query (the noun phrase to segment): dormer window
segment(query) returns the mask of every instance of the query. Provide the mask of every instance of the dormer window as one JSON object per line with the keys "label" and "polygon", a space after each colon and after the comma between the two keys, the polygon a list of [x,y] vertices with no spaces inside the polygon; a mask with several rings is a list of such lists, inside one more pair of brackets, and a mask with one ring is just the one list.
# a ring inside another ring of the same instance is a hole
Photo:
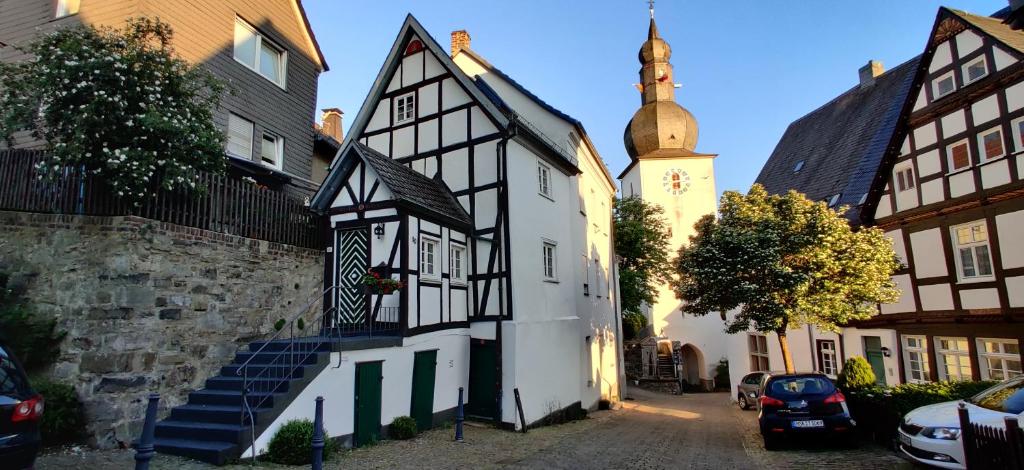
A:
{"label": "dormer window", "polygon": [[953,70],[943,75],[933,81],[933,99],[937,99],[953,92],[956,88]]}
{"label": "dormer window", "polygon": [[793,172],[796,173],[800,172],[804,166],[806,161],[802,160],[796,163],[793,169]]}
{"label": "dormer window", "polygon": [[79,12],[80,0],[58,0],[56,9],[55,18],[61,18],[67,16],[74,15]]}
{"label": "dormer window", "polygon": [[415,116],[415,93],[409,93],[395,99],[395,125],[413,120]]}
{"label": "dormer window", "polygon": [[963,66],[963,80],[965,84],[973,83],[987,75],[988,71],[986,61],[984,56],[980,56],[975,60],[968,63]]}
{"label": "dormer window", "polygon": [[833,208],[838,204],[841,195],[842,194],[838,193],[833,195],[828,199],[828,207]]}

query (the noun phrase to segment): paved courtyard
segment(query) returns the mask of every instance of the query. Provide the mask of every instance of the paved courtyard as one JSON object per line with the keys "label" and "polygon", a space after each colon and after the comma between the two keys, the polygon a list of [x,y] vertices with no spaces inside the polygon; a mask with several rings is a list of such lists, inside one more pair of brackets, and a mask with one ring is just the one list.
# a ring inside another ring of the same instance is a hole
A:
{"label": "paved courtyard", "polygon": [[[327,468],[420,469],[504,468],[519,469],[773,469],[806,468],[880,469],[913,467],[888,450],[868,445],[852,450],[824,445],[796,446],[780,451],[764,452],[756,426],[756,412],[740,410],[729,403],[727,394],[696,394],[677,396],[632,389],[634,400],[626,401],[622,410],[597,412],[587,420],[533,430],[526,434],[516,434],[480,426],[466,426],[466,443],[452,443],[453,429],[435,429],[409,441],[390,441],[371,447],[345,452],[328,463]],[[36,465],[39,470],[57,469],[64,470],[131,468],[133,454],[128,451],[96,451],[78,452],[66,450],[42,456]],[[151,467],[155,470],[211,470],[209,465],[159,454]],[[233,470],[246,469],[248,464],[224,467]],[[290,468],[261,463],[262,468]]]}

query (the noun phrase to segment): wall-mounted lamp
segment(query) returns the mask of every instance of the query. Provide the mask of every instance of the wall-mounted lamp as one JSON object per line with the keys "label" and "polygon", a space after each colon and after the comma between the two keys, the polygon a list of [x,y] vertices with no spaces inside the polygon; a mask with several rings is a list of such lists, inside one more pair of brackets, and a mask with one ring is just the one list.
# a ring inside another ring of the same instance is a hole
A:
{"label": "wall-mounted lamp", "polygon": [[373,230],[374,234],[376,235],[378,239],[383,239],[385,233],[384,224],[382,223],[378,223]]}
{"label": "wall-mounted lamp", "polygon": [[891,350],[887,347],[882,347],[881,349],[881,353],[882,351],[884,357],[891,357]]}

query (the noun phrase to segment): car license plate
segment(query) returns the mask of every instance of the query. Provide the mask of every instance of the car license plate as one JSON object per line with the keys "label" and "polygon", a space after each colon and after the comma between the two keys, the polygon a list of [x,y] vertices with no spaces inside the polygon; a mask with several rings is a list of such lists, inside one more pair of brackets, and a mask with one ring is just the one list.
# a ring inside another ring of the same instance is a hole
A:
{"label": "car license plate", "polygon": [[801,420],[799,421],[792,421],[792,428],[820,428],[825,426],[823,420]]}
{"label": "car license plate", "polygon": [[910,437],[902,433],[899,433],[899,439],[901,443],[908,446],[912,446]]}

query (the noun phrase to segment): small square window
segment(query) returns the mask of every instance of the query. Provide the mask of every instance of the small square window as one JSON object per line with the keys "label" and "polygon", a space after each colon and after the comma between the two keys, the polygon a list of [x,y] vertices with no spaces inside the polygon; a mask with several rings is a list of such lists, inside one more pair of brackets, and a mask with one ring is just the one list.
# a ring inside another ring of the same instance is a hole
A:
{"label": "small square window", "polygon": [[67,16],[74,15],[79,12],[80,4],[80,0],[58,0],[56,9],[55,18],[61,18]]}
{"label": "small square window", "polygon": [[982,161],[989,161],[1004,156],[1005,152],[1002,135],[1000,128],[996,128],[989,131],[982,133],[979,138],[979,149]]}
{"label": "small square window", "polygon": [[962,70],[963,74],[963,80],[965,84],[972,83],[986,76],[988,72],[985,57],[981,55],[979,58],[964,65]]}
{"label": "small square window", "polygon": [[960,170],[971,166],[971,162],[968,143],[965,139],[947,147],[947,157],[949,161],[949,171],[951,172]]}
{"label": "small square window", "polygon": [[557,268],[556,245],[554,242],[545,241],[542,245],[542,256],[543,276],[545,280],[557,280]]}
{"label": "small square window", "polygon": [[538,175],[538,193],[546,197],[553,198],[552,193],[550,173],[550,168],[543,164],[538,163],[538,167],[537,171]]}
{"label": "small square window", "polygon": [[913,166],[905,166],[907,167],[896,169],[896,178],[897,188],[899,192],[910,190],[915,188],[916,184],[914,177]]}
{"label": "small square window", "polygon": [[952,71],[951,71],[933,81],[933,99],[937,99],[955,91],[956,88],[954,75]]}
{"label": "small square window", "polygon": [[415,93],[409,93],[395,99],[395,125],[413,120],[415,117]]}
{"label": "small square window", "polygon": [[265,132],[262,136],[261,155],[261,162],[266,165],[279,169],[283,167],[283,158],[284,138],[269,134]]}

